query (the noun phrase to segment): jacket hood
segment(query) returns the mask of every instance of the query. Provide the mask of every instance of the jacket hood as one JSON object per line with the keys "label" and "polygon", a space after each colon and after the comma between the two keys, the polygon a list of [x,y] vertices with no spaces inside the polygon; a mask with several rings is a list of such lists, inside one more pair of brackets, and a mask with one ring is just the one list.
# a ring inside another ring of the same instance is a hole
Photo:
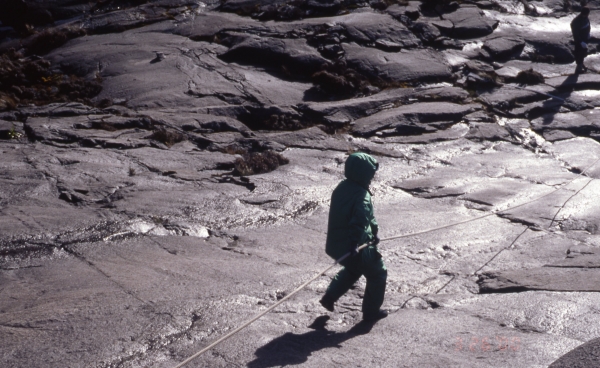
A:
{"label": "jacket hood", "polygon": [[373,178],[378,168],[378,163],[373,157],[365,153],[352,153],[347,159],[345,163],[345,175],[348,179],[357,183],[366,189],[368,189],[369,185]]}

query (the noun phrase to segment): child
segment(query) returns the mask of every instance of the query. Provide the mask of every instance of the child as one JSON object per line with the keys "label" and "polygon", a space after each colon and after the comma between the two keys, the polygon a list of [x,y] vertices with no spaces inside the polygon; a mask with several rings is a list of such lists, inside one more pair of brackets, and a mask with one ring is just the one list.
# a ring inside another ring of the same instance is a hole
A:
{"label": "child", "polygon": [[[334,278],[320,302],[323,307],[330,311],[334,311],[334,304],[363,274],[366,278],[367,282],[362,305],[363,320],[374,321],[387,317],[387,312],[380,309],[384,298],[387,275],[387,271],[380,254],[376,247],[379,240],[377,236],[378,226],[374,216],[369,185],[378,168],[378,162],[371,156],[364,153],[354,153],[348,157],[345,163],[345,173],[346,179],[341,182],[332,193],[326,245],[326,252],[331,258],[338,259],[350,251],[351,255],[341,262],[344,267]],[[368,242],[372,243],[358,253],[357,247]]]}

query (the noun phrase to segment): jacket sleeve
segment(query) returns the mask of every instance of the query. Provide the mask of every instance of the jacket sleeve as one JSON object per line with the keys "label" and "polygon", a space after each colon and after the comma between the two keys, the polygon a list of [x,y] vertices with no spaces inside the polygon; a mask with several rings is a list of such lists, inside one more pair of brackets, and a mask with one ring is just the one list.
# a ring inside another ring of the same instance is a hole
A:
{"label": "jacket sleeve", "polygon": [[373,236],[377,236],[378,235],[378,231],[379,229],[378,224],[374,216],[371,219],[371,224],[370,222],[371,229]]}
{"label": "jacket sleeve", "polygon": [[372,219],[373,210],[370,198],[367,191],[364,191],[361,195],[357,196],[353,208],[351,217],[349,223],[349,239],[353,245],[360,245],[365,242],[370,240],[370,235],[368,230]]}

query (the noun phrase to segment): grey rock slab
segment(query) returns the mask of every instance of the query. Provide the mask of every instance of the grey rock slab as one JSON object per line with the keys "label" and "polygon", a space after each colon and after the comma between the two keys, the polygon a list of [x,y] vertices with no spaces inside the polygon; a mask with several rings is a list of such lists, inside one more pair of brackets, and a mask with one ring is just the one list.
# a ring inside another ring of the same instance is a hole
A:
{"label": "grey rock slab", "polygon": [[491,181],[483,181],[472,186],[466,194],[460,197],[462,199],[486,206],[494,207],[510,205],[510,204],[517,203],[523,193],[530,193],[536,185],[526,181],[507,178],[502,178]]}
{"label": "grey rock slab", "polygon": [[522,103],[527,103],[535,101],[548,99],[547,94],[551,94],[554,90],[553,88],[545,85],[540,85],[528,86],[527,89],[521,89],[516,85],[507,84],[501,87],[487,90],[478,91],[479,98],[481,98],[485,103],[501,109],[507,109],[517,102]]}
{"label": "grey rock slab", "polygon": [[149,131],[137,128],[127,129],[137,126],[142,127],[150,125],[138,119],[123,118],[108,116],[104,119],[81,116],[82,117],[45,117],[29,118],[25,126],[30,137],[35,140],[50,144],[62,146],[75,145],[97,146],[119,148],[131,148],[150,145],[150,141],[143,139],[148,137]]}
{"label": "grey rock slab", "polygon": [[397,136],[393,137],[377,138],[372,140],[378,143],[424,144],[454,140],[464,137],[469,133],[469,127],[465,124],[454,124],[448,128],[431,133],[425,133],[417,135]]}
{"label": "grey rock slab", "polygon": [[483,47],[493,58],[498,59],[504,59],[508,58],[517,53],[520,53],[525,45],[525,43],[523,39],[516,37],[499,37],[495,38],[490,38],[485,41]]}
{"label": "grey rock slab", "polygon": [[147,110],[142,113],[157,121],[163,123],[168,126],[174,126],[183,130],[200,133],[225,132],[227,131],[238,132],[250,131],[248,127],[239,121],[235,119],[223,116],[217,116],[203,113],[185,112],[155,111]]}
{"label": "grey rock slab", "polygon": [[[245,101],[245,95],[242,88],[238,88],[235,77],[232,82],[221,74],[209,71],[221,67],[228,69],[215,55],[204,51],[189,51],[199,45],[190,40],[186,48],[186,38],[162,33],[144,32],[140,29],[117,34],[82,37],[74,40],[49,55],[49,59],[67,73],[93,78],[97,75],[103,78],[103,89],[97,99],[108,98],[114,102],[124,103],[129,107],[193,107],[205,105],[227,105],[227,99],[235,101]],[[165,59],[159,62],[151,63],[158,51],[165,53]],[[199,97],[217,97],[207,103]],[[218,98],[225,96],[225,101]]]}
{"label": "grey rock slab", "polygon": [[594,131],[600,128],[597,121],[597,117],[600,116],[600,111],[592,109],[583,111],[549,114],[542,116],[531,121],[531,126],[533,130],[541,132],[551,130],[567,130],[579,135],[589,134],[589,132]]}
{"label": "grey rock slab", "polygon": [[156,8],[148,6],[143,6],[119,11],[115,11],[91,16],[84,21],[82,26],[89,34],[100,33],[105,33],[120,32],[126,29],[135,28],[168,19],[168,16],[164,8]]}
{"label": "grey rock slab", "polygon": [[32,139],[49,143],[53,142],[66,144],[73,143],[78,140],[70,134],[76,129],[75,124],[85,124],[89,121],[87,117],[57,118],[39,117],[41,118],[29,118],[25,126]]}
{"label": "grey rock slab", "polygon": [[543,131],[542,135],[543,135],[544,139],[549,142],[553,142],[575,138],[577,137],[577,136],[569,131],[559,130],[552,130],[548,131]]}
{"label": "grey rock slab", "polygon": [[549,186],[564,184],[576,178],[576,175],[565,169],[562,161],[556,159],[549,154],[541,156],[507,142],[499,142],[492,145],[488,144],[486,149],[479,150],[472,148],[467,149],[470,154],[461,155],[451,158],[450,163],[458,170],[474,173],[478,176],[500,178],[505,177],[519,179],[541,184],[539,192],[530,194],[534,195],[546,192],[550,190]]}
{"label": "grey rock slab", "polygon": [[140,164],[148,168],[152,171],[164,174],[174,172],[181,170],[200,171],[232,167],[236,156],[218,152],[208,152],[204,151],[188,152],[166,151],[154,148],[141,148],[129,151],[127,156],[134,159]]}
{"label": "grey rock slab", "polygon": [[577,171],[582,172],[585,170],[585,175],[594,178],[600,177],[600,168],[599,164],[594,162],[600,157],[600,145],[597,141],[587,138],[576,138],[568,140],[560,141],[553,144],[549,149],[552,153],[556,155],[558,159],[564,161],[567,166]]}
{"label": "grey rock slab", "polygon": [[510,132],[504,127],[498,124],[490,123],[469,123],[469,132],[465,136],[466,139],[481,141],[501,141],[516,142],[516,140]]}
{"label": "grey rock slab", "polygon": [[390,184],[394,188],[402,189],[418,197],[429,198],[444,197],[459,196],[465,194],[469,188],[461,178],[460,171],[451,167],[440,168],[429,174],[424,176],[412,178],[408,178],[400,181],[396,181]]}
{"label": "grey rock slab", "polygon": [[458,103],[466,101],[469,97],[469,93],[462,88],[451,86],[433,86],[431,87],[427,87],[415,88],[415,93],[409,98],[415,98],[421,101],[443,101],[454,102]]}
{"label": "grey rock slab", "polygon": [[371,115],[383,109],[390,108],[396,103],[405,99],[413,94],[415,90],[408,88],[397,88],[393,89],[388,89],[370,96],[338,101],[316,102],[308,102],[300,104],[298,107],[300,111],[310,116],[321,118],[332,124],[345,124],[364,116]]}
{"label": "grey rock slab", "polygon": [[510,330],[517,330],[526,333],[547,333],[566,338],[573,339],[573,343],[577,345],[584,341],[595,338],[598,331],[598,326],[596,322],[598,316],[592,312],[597,301],[598,297],[596,293],[527,291],[522,293],[490,294],[476,295],[466,298],[458,298],[454,295],[438,295],[426,297],[430,300],[439,301],[440,307],[468,313],[475,313],[506,327]]}
{"label": "grey rock slab", "polygon": [[213,41],[216,34],[223,30],[250,31],[265,31],[269,29],[263,23],[251,18],[242,16],[232,13],[207,11],[184,19],[174,25],[170,25],[165,31],[174,33],[198,41]]}
{"label": "grey rock slab", "polygon": [[382,51],[366,48],[353,44],[343,45],[346,52],[346,60],[349,66],[355,69],[369,78],[379,78],[386,82],[399,83],[418,80],[422,82],[429,81],[444,80],[450,77],[450,68],[441,54],[431,50],[419,50],[403,51],[396,53],[389,53]]}
{"label": "grey rock slab", "polygon": [[239,35],[238,40],[232,45],[230,49],[219,56],[226,61],[234,61],[240,63],[249,63],[262,66],[275,66],[280,67],[282,64],[292,70],[294,74],[306,74],[310,75],[320,69],[322,65],[326,65],[330,62],[321,56],[317,50],[311,47],[302,39],[282,39],[266,37],[252,36],[253,35],[245,36]]}
{"label": "grey rock slab", "polygon": [[[552,64],[539,62],[535,62],[524,60],[510,60],[502,65],[506,68],[511,68],[518,69],[519,71],[532,69],[538,72],[543,75],[547,79],[551,79],[556,77],[560,77],[569,76],[574,71],[574,66],[570,64]],[[500,71],[496,71],[497,74]],[[516,77],[516,74],[513,76]],[[516,73],[518,74],[518,70]]]}
{"label": "grey rock slab", "polygon": [[442,18],[451,22],[453,27],[449,30],[448,29],[450,35],[457,38],[473,38],[482,37],[491,34],[498,24],[498,21],[486,17],[483,11],[476,7],[466,6],[462,6],[452,13],[443,14]]}
{"label": "grey rock slab", "polygon": [[600,75],[595,73],[587,73],[585,74],[575,74],[546,79],[546,83],[551,86],[557,89],[579,90],[592,89],[600,89]]}
{"label": "grey rock slab", "polygon": [[374,43],[378,41],[383,41],[392,42],[404,48],[413,48],[421,45],[420,41],[405,25],[394,19],[389,15],[376,13],[361,13],[351,14],[340,19],[340,23],[345,25],[350,40],[354,41],[361,44],[370,43]]}
{"label": "grey rock slab", "polygon": [[266,139],[271,140],[289,147],[307,148],[311,149],[332,150],[346,152],[354,147],[351,143],[339,136],[331,135],[326,133],[318,127],[313,127],[307,129],[286,133],[272,133],[264,135]]}
{"label": "grey rock slab", "polygon": [[101,113],[98,109],[81,103],[73,102],[68,102],[66,103],[55,103],[39,106],[28,106],[19,109],[19,113],[23,118],[32,117],[41,117],[45,116],[58,117],[69,117]]}
{"label": "grey rock slab", "polygon": [[363,135],[370,135],[379,130],[388,129],[396,129],[400,134],[407,129],[426,130],[428,126],[434,127],[435,122],[457,122],[461,120],[463,116],[478,109],[478,105],[462,105],[445,102],[426,102],[400,106],[392,109],[386,110],[364,118],[358,119],[352,129],[356,134]]}
{"label": "grey rock slab", "polygon": [[549,267],[581,268],[600,268],[600,251],[594,247],[574,246],[567,250],[566,258],[561,260],[552,262],[545,266]]}
{"label": "grey rock slab", "polygon": [[600,270],[584,268],[542,267],[522,270],[515,270],[496,272],[487,272],[480,276],[479,285],[481,293],[524,291],[529,290],[564,291],[579,291],[596,292],[600,290],[595,280],[600,274]]}
{"label": "grey rock slab", "polygon": [[0,271],[0,278],[3,284],[19,284],[19,288],[10,288],[4,291],[6,297],[1,302],[0,324],[3,336],[7,338],[1,350],[4,361],[16,366],[29,365],[56,367],[63,365],[93,365],[102,360],[108,361],[115,360],[122,350],[136,343],[127,343],[143,334],[144,330],[151,329],[165,322],[163,318],[144,311],[139,300],[119,287],[119,285],[82,260],[67,255],[63,252],[62,256],[52,262],[47,261],[36,267]]}

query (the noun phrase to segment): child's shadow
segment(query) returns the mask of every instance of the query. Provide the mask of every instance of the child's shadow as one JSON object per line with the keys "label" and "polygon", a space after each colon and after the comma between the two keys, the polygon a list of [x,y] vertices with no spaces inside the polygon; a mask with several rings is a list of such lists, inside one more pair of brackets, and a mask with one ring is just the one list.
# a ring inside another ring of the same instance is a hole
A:
{"label": "child's shadow", "polygon": [[354,326],[349,330],[341,333],[328,331],[325,326],[330,317],[328,316],[322,316],[317,318],[309,327],[314,330],[303,334],[287,333],[273,340],[255,352],[256,358],[247,365],[247,367],[254,368],[264,368],[278,366],[296,365],[304,363],[313,352],[326,348],[335,347],[341,347],[340,344],[354,337],[368,333],[372,328],[375,323],[362,321]]}

